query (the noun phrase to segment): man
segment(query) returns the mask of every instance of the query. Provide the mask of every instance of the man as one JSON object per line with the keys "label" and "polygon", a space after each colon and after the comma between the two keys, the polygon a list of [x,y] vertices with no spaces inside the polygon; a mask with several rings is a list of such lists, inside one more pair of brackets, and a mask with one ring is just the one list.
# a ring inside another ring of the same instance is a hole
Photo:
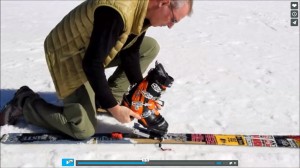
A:
{"label": "man", "polygon": [[[14,98],[4,107],[0,114],[0,124],[14,124],[20,116],[24,115],[25,121],[52,130],[57,130],[77,139],[84,139],[94,135],[96,126],[96,109],[99,107],[108,111],[121,123],[131,122],[132,117],[138,119],[143,126],[163,134],[167,131],[168,124],[158,112],[160,106],[157,102],[161,92],[173,82],[173,78],[166,73],[161,65],[157,64],[155,69],[149,72],[147,77],[143,79],[142,74],[158,53],[159,47],[155,40],[145,36],[146,30],[151,26],[166,26],[171,27],[192,12],[192,0],[143,0],[139,1],[123,0],[110,1],[106,0],[87,0],[78,6],[63,18],[47,37],[44,44],[47,63],[58,95],[64,102],[64,107],[55,106],[46,102],[26,86],[21,87],[15,94]],[[118,66],[113,75],[107,81],[104,70],[113,66]],[[124,95],[130,85],[134,85],[128,94]]]}

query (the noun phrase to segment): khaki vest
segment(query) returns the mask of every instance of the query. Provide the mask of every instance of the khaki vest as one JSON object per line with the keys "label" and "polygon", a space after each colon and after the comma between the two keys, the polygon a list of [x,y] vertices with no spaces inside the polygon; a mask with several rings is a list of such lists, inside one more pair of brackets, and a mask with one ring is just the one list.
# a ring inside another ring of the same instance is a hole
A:
{"label": "khaki vest", "polygon": [[137,38],[129,42],[127,46],[123,46],[125,43],[129,35],[133,34],[138,36],[148,29],[143,27],[143,25],[148,5],[148,0],[87,0],[68,13],[49,34],[46,39],[44,44],[47,63],[59,98],[64,98],[69,95],[88,80],[87,79],[82,67],[82,60],[88,47],[93,26],[95,9],[100,6],[108,6],[114,8],[122,17],[124,24],[124,31],[113,48],[111,50],[105,61],[104,66],[107,66],[120,50],[130,47],[135,42]]}

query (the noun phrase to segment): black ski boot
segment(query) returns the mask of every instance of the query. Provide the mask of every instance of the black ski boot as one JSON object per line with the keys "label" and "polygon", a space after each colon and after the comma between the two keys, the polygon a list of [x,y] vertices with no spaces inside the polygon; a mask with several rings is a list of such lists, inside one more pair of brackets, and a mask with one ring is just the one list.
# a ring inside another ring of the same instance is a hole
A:
{"label": "black ski boot", "polygon": [[14,125],[23,114],[22,108],[24,104],[26,98],[30,96],[39,97],[38,94],[34,93],[28,86],[22,86],[21,88],[17,90],[17,91],[14,95],[13,99],[8,102],[1,110],[0,115],[0,126],[2,126],[6,124],[10,125]]}
{"label": "black ski boot", "polygon": [[163,106],[163,101],[160,101],[159,99],[161,95],[166,89],[166,88],[171,86],[174,80],[171,76],[170,77],[161,64],[156,62],[155,68],[150,70],[147,75],[142,82],[136,85],[127,93],[123,96],[123,100],[121,104],[128,107],[133,111],[139,114],[143,118],[137,121],[141,124],[151,132],[158,134],[162,136],[168,131],[168,124],[164,118],[161,115],[158,110]]}

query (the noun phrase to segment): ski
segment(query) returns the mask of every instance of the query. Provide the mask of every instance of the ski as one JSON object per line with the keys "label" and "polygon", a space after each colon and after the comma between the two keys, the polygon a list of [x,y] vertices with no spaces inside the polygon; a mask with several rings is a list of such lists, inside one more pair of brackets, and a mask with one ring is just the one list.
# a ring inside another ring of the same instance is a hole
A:
{"label": "ski", "polygon": [[12,133],[4,134],[1,138],[1,143],[6,144],[82,144],[103,144],[107,143],[130,144],[178,144],[211,145],[239,146],[260,147],[273,147],[296,148],[300,148],[300,135],[240,135],[218,134],[205,134],[183,133],[170,133],[166,134],[163,138],[158,138],[140,131],[136,130],[132,133],[122,133],[118,132],[108,133],[97,133],[91,137],[85,140],[76,140],[72,138],[62,134],[52,133]]}

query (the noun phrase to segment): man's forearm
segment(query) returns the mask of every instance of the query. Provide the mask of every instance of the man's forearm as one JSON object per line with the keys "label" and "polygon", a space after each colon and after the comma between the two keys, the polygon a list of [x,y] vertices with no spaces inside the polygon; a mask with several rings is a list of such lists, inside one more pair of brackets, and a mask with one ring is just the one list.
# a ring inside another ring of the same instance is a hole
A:
{"label": "man's forearm", "polygon": [[89,82],[94,90],[96,99],[102,108],[109,108],[117,105],[117,102],[113,96],[108,85],[104,69],[104,61],[110,51],[116,43],[119,37],[123,30],[124,25],[121,17],[114,9],[107,7],[101,7],[96,10],[94,16],[94,25],[89,45],[85,54],[82,65]]}

